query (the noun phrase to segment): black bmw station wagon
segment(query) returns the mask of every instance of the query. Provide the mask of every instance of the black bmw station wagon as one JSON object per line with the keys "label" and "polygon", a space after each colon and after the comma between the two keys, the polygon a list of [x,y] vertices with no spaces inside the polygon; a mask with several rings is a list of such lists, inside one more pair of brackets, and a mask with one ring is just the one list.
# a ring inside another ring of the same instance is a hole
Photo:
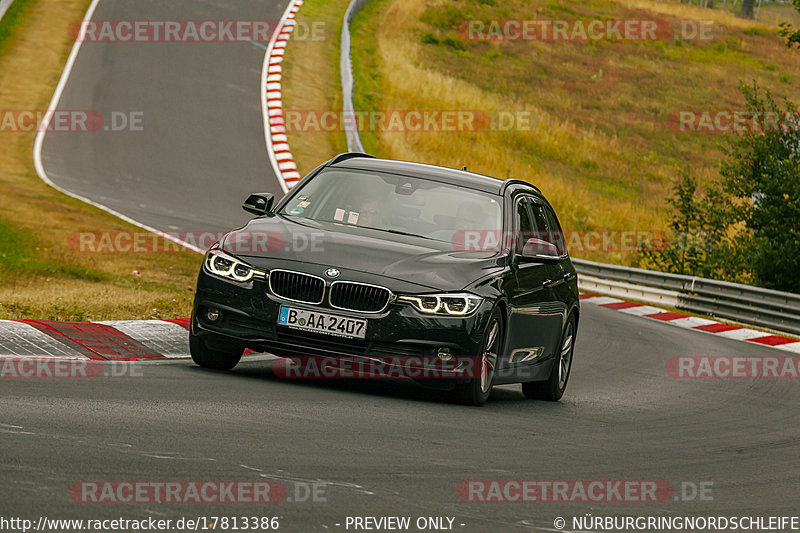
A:
{"label": "black bmw station wagon", "polygon": [[436,378],[463,403],[480,406],[487,400],[493,385],[521,383],[525,397],[554,401],[561,399],[569,379],[580,312],[576,271],[569,258],[556,213],[537,188],[521,180],[501,180],[461,170],[377,158],[350,152],[329,160],[310,173],[275,205],[273,194],[252,194],[242,208],[257,216],[244,227],[227,234],[207,252],[198,278],[190,330],[191,356],[197,365],[215,369],[232,370],[247,348],[293,360],[307,359],[335,366],[343,361],[354,363],[355,377],[374,374],[382,365],[402,366],[403,372],[395,375],[429,383]]}

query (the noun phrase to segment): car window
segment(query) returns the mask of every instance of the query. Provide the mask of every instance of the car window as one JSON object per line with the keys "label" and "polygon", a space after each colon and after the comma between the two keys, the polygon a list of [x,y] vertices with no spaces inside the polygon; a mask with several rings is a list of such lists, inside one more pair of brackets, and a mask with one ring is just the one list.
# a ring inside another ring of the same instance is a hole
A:
{"label": "car window", "polygon": [[544,211],[551,229],[550,232],[551,240],[547,241],[555,245],[560,255],[567,255],[568,253],[566,245],[566,241],[557,218],[553,210],[544,204],[542,207]]}
{"label": "car window", "polygon": [[554,215],[550,209],[544,204],[538,201],[531,201],[531,211],[538,238],[546,242],[554,245],[560,255],[566,255],[566,250],[565,241]]}
{"label": "car window", "polygon": [[533,218],[533,222],[534,228],[537,232],[537,238],[538,238],[547,242],[551,242],[549,233],[551,229],[542,205],[531,201],[531,210]]}
{"label": "car window", "polygon": [[516,207],[516,226],[518,233],[517,235],[516,250],[521,251],[524,247],[526,241],[535,236],[535,227],[531,219],[528,207],[529,202],[527,198],[523,197],[517,200]]}
{"label": "car window", "polygon": [[500,196],[421,178],[344,169],[325,170],[308,182],[289,200],[281,211],[282,215],[388,231],[407,233],[445,242],[453,242],[459,232],[474,231],[499,233],[502,229],[502,210]]}

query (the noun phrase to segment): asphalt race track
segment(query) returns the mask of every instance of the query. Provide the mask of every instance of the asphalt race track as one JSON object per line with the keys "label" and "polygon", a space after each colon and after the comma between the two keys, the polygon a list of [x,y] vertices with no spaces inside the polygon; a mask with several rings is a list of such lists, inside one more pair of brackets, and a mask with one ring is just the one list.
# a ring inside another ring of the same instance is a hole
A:
{"label": "asphalt race track", "polygon": [[[554,518],[593,514],[671,515],[675,514],[772,515],[794,512],[800,475],[796,444],[800,435],[796,409],[800,396],[796,380],[679,380],[666,375],[666,359],[679,355],[774,355],[775,350],[666,325],[586,304],[576,350],[574,371],[566,397],[558,404],[524,400],[518,386],[497,387],[485,408],[469,408],[450,403],[445,393],[421,388],[407,381],[307,382],[276,379],[267,360],[243,361],[233,373],[205,371],[186,360],[143,364],[140,376],[83,380],[4,380],[0,431],[3,473],[0,500],[19,515],[82,518],[127,518],[257,514],[281,517],[282,531],[335,531],[347,516],[375,515],[455,516],[463,531],[512,531],[551,528]],[[313,481],[324,484],[324,502],[285,502],[273,505],[171,505],[74,503],[67,494],[73,482],[90,480],[265,480],[283,481],[291,495]],[[520,479],[553,480],[588,479],[665,480],[672,484],[713,482],[712,501],[669,501],[661,503],[462,503],[455,493],[458,482],[475,479]]]}
{"label": "asphalt race track", "polygon": [[[45,135],[42,147],[42,164],[49,178],[58,186],[121,213],[148,226],[167,232],[179,232],[230,229],[248,220],[240,205],[249,193],[259,191],[283,194],[267,158],[261,107],[260,83],[266,43],[222,42],[84,42],[81,48],[57,109],[66,110],[89,110],[101,113],[104,119],[104,129],[91,133],[56,132]],[[207,0],[177,1],[146,1],[101,0],[92,16],[94,21],[139,20],[278,20],[287,4],[266,0],[238,0],[231,2]],[[121,114],[129,120],[141,118],[141,131],[114,131],[113,114]]]}
{"label": "asphalt race track", "polygon": [[[137,363],[134,375],[85,379],[4,379],[0,388],[0,498],[5,516],[90,519],[279,516],[281,532],[344,531],[347,516],[450,516],[456,531],[553,531],[555,519],[587,515],[792,515],[797,509],[800,386],[797,379],[678,379],[668,376],[665,363],[673,356],[776,356],[772,348],[692,331],[590,305],[583,305],[571,382],[561,403],[525,401],[518,386],[497,387],[483,409],[452,404],[446,394],[403,381],[309,382],[279,379],[272,373],[273,358],[247,356],[233,372],[206,371],[185,360]],[[48,175],[58,185],[164,231],[229,228],[247,220],[238,205],[251,190],[281,191],[267,161],[258,90],[264,47],[247,44],[126,44],[88,43],[83,46],[62,99],[61,108],[144,111],[145,132],[47,135],[42,156]],[[274,504],[90,504],[73,501],[69,487],[81,481],[278,481],[288,488],[288,500]],[[456,491],[460,481],[498,480],[664,480],[677,490],[667,501],[635,503],[488,503],[460,501]],[[278,19],[285,5],[265,1],[100,1],[94,19]],[[302,501],[309,485],[318,487],[317,502]],[[703,500],[690,487],[711,487]]]}

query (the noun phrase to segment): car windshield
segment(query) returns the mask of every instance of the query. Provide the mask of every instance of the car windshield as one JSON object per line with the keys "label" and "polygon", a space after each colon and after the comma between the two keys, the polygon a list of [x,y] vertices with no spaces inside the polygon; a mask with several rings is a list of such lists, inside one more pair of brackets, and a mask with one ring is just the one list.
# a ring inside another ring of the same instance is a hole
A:
{"label": "car windshield", "polygon": [[381,231],[413,235],[450,243],[458,232],[473,230],[497,232],[502,229],[501,197],[491,194],[415,177],[348,170],[330,169],[322,172],[307,183],[281,210],[281,215],[369,228]]}

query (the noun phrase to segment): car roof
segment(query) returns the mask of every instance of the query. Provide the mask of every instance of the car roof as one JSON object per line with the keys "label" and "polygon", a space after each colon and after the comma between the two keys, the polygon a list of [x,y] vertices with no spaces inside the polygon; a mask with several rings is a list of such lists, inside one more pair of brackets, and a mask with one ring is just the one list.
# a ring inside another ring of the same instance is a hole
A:
{"label": "car roof", "polygon": [[512,182],[516,184],[525,185],[538,192],[536,188],[526,182],[518,180],[504,180],[472,172],[433,165],[395,160],[380,159],[365,155],[353,155],[344,159],[336,158],[328,165],[333,168],[341,168],[389,173],[423,178],[500,195],[502,195],[507,185]]}

